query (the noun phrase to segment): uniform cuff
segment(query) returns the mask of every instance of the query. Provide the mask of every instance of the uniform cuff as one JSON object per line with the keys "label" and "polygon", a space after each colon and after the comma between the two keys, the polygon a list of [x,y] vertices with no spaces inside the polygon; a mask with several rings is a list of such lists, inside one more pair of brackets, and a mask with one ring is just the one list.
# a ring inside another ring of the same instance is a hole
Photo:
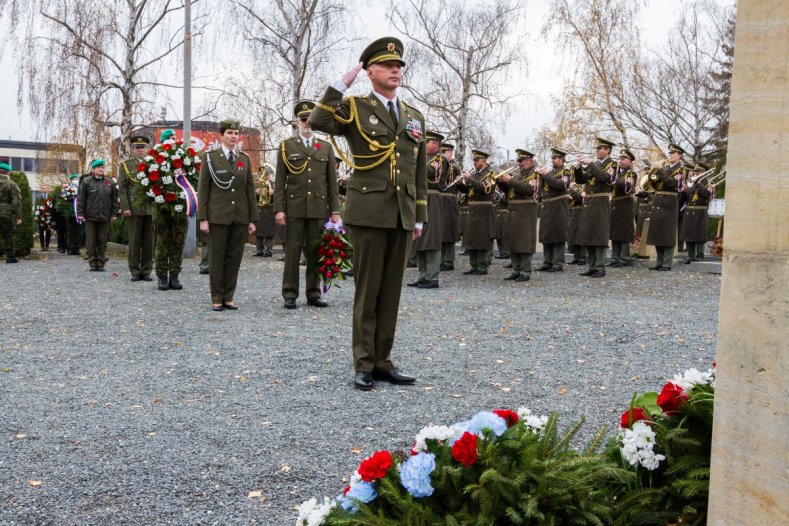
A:
{"label": "uniform cuff", "polygon": [[334,81],[330,86],[336,90],[343,94],[347,91],[348,88],[342,80],[343,79],[339,79],[335,81]]}
{"label": "uniform cuff", "polygon": [[416,222],[415,224],[415,228],[421,230],[419,231],[423,230],[424,224],[423,222]]}

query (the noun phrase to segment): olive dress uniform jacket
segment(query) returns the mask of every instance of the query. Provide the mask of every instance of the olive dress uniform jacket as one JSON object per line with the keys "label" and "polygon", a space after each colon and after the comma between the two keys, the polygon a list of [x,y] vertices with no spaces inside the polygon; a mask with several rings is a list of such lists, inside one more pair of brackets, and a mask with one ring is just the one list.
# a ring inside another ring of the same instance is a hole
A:
{"label": "olive dress uniform jacket", "polygon": [[131,211],[133,216],[150,216],[149,210],[142,206],[136,206],[134,202],[134,187],[136,179],[137,167],[141,160],[133,157],[122,162],[119,168],[117,180],[118,194],[122,211]]}
{"label": "olive dress uniform jacket", "polygon": [[439,153],[432,157],[428,162],[427,168],[428,188],[428,221],[420,237],[413,242],[414,250],[422,251],[440,250],[443,239],[443,224],[444,220],[442,206],[442,199],[440,190],[448,184],[449,168],[449,163],[444,156]]}
{"label": "olive dress uniform jacket", "polygon": [[619,171],[611,196],[610,239],[615,242],[625,242],[629,243],[633,240],[635,233],[635,219],[633,195],[635,188],[635,183],[637,178],[635,172],[629,169]]}
{"label": "olive dress uniform jacket", "polygon": [[[348,142],[356,166],[346,185],[347,189],[344,222],[352,226],[395,228],[400,224],[405,231],[413,231],[417,222],[427,223],[428,219],[427,206],[427,165],[424,141],[424,117],[419,111],[398,98],[399,114],[397,127],[393,123],[387,109],[372,92],[366,96],[346,98],[335,88],[329,87],[310,115],[309,120],[313,129],[337,136],[342,134]],[[394,142],[394,159],[389,158],[372,168],[362,169],[375,163],[379,159],[371,156],[381,153]],[[356,108],[357,115],[351,115],[352,106]],[[350,117],[356,117],[357,122],[349,122]],[[371,144],[365,136],[376,143]]]}
{"label": "olive dress uniform jacket", "polygon": [[551,171],[540,177],[541,183],[541,193],[539,241],[544,244],[565,243],[568,239],[569,211],[567,189],[564,179],[570,177],[572,170],[554,167]]}
{"label": "olive dress uniform jacket", "polygon": [[575,178],[577,183],[585,184],[582,214],[579,229],[579,236],[578,245],[583,246],[607,246],[609,242],[610,226],[610,192],[612,187],[611,180],[616,175],[617,167],[616,163],[609,157],[601,161],[593,161],[585,169],[575,169]]}
{"label": "olive dress uniform jacket", "polygon": [[713,191],[705,181],[703,185],[698,182],[691,189],[685,188],[684,192],[687,198],[687,204],[684,217],[681,228],[680,238],[683,242],[702,243],[707,242],[708,206],[713,195]]}
{"label": "olive dress uniform jacket", "polygon": [[506,194],[508,201],[508,207],[504,230],[506,234],[503,242],[509,251],[514,253],[533,254],[536,248],[538,205],[535,199],[535,187],[532,182],[538,183],[538,176],[532,167],[526,170],[522,170],[507,183],[500,182],[499,186]]}
{"label": "olive dress uniform jacket", "polygon": [[[255,189],[250,158],[243,152],[238,152],[235,160],[232,164],[225,156],[221,147],[205,154],[199,177],[197,221],[207,220],[214,224],[225,225],[254,223],[257,219],[257,211]],[[211,168],[222,187],[218,187],[210,172]],[[228,187],[224,190],[224,183],[229,183]]]}
{"label": "olive dress uniform jacket", "polygon": [[326,219],[329,213],[340,211],[339,198],[333,148],[329,142],[313,137],[313,146],[309,148],[305,146],[302,138],[297,135],[281,142],[277,158],[276,177],[274,188],[274,213],[284,212],[286,217],[302,219]]}
{"label": "olive dress uniform jacket", "polygon": [[464,226],[462,244],[465,249],[474,250],[488,250],[492,239],[496,238],[496,218],[495,207],[493,203],[493,186],[486,192],[485,182],[488,175],[491,171],[490,167],[486,165],[481,171],[471,171],[471,177],[464,183],[458,183],[459,189],[467,194],[468,200],[467,214]]}
{"label": "olive dress uniform jacket", "polygon": [[678,178],[681,174],[684,178],[685,169],[681,162],[673,166],[662,168],[657,171],[657,181],[653,182],[653,187],[655,188],[650,209],[650,224],[648,234],[647,244],[663,247],[675,246],[678,232]]}

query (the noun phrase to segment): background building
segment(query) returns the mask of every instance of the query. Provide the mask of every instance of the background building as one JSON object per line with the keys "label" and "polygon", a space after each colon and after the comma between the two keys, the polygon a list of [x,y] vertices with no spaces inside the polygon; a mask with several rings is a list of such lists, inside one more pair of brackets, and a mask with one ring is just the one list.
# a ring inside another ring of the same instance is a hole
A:
{"label": "background building", "polygon": [[83,148],[77,145],[69,144],[0,140],[0,161],[9,164],[13,171],[20,171],[25,173],[35,198],[41,184],[57,185],[62,181],[66,181],[70,173],[81,173],[85,154]]}

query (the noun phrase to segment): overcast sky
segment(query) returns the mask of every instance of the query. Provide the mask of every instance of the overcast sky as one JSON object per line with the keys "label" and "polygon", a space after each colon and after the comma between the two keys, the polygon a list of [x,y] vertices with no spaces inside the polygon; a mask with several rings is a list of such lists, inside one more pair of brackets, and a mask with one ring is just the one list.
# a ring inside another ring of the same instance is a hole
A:
{"label": "overcast sky", "polygon": [[[550,0],[527,0],[525,6],[528,45],[524,50],[529,65],[522,77],[511,80],[526,87],[526,95],[514,103],[505,128],[495,127],[491,131],[502,149],[511,151],[532,139],[539,128],[551,120],[553,113],[551,97],[560,93],[565,71],[570,69],[571,65],[558,51],[554,43],[543,39],[539,34],[550,4]],[[18,80],[11,49],[6,49],[1,64],[3,75],[0,85],[0,139],[34,140],[36,136],[35,124],[20,111],[16,103]],[[642,11],[640,20],[634,20],[632,25],[640,27],[642,43],[647,50],[658,51],[680,8],[680,0],[649,0]],[[364,43],[344,60],[337,60],[342,66],[337,76],[356,63],[359,53],[366,43],[376,38],[389,35],[399,36],[385,18],[385,5],[379,2],[366,4],[356,10],[352,26]],[[173,111],[167,118],[181,120],[181,111]],[[192,107],[199,107],[199,95],[195,94],[196,100]],[[720,0],[722,4],[731,4],[729,0]],[[176,101],[175,108],[181,107]],[[172,97],[180,97],[177,92]]]}

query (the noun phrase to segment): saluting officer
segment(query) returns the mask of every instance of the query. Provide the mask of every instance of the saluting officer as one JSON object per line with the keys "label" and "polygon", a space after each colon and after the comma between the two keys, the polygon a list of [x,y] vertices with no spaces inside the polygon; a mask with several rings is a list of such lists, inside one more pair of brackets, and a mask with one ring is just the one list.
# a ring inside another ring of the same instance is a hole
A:
{"label": "saluting officer", "polygon": [[199,178],[197,219],[202,233],[208,234],[209,244],[209,277],[213,311],[237,310],[234,297],[247,234],[254,234],[257,215],[254,180],[250,158],[245,152],[236,151],[240,133],[240,122],[234,119],[226,119],[220,122],[221,146],[205,154],[205,160],[202,164]]}
{"label": "saluting officer", "polygon": [[704,259],[704,249],[707,239],[708,209],[710,201],[714,195],[714,188],[709,183],[707,176],[701,175],[709,170],[704,163],[698,162],[692,169],[689,180],[684,186],[683,191],[686,196],[687,205],[682,225],[680,238],[685,242],[687,249],[687,257],[684,261],[685,264]]}
{"label": "saluting officer", "polygon": [[442,220],[442,239],[440,271],[453,271],[456,256],[455,247],[460,238],[459,229],[459,210],[457,196],[457,189],[454,185],[446,187],[461,175],[462,170],[454,158],[454,144],[443,142],[441,146],[441,153],[448,163],[447,183],[441,190],[440,196]]}
{"label": "saluting officer", "polygon": [[282,292],[285,309],[295,309],[299,291],[299,264],[302,248],[306,246],[306,291],[307,304],[314,307],[327,307],[327,302],[321,298],[318,271],[318,258],[317,247],[325,220],[330,213],[333,224],[340,220],[340,208],[334,157],[334,152],[330,143],[316,138],[308,119],[315,106],[314,102],[303,100],[295,105],[294,112],[297,122],[298,134],[281,142],[278,149],[274,194],[275,221],[281,225],[287,225],[285,245],[285,260],[282,283]]}
{"label": "saluting officer", "polygon": [[589,157],[584,155],[578,159],[583,167],[576,167],[575,172],[576,183],[584,184],[583,197],[583,210],[579,230],[579,244],[586,250],[588,269],[579,275],[595,278],[605,277],[605,258],[610,236],[610,192],[619,167],[610,155],[614,143],[602,138],[597,138],[595,149],[596,160],[592,161]]}
{"label": "saluting officer", "polygon": [[[419,237],[427,216],[427,164],[423,135],[425,130],[423,114],[399,99],[396,90],[402,83],[403,47],[400,39],[385,37],[370,44],[362,53],[359,64],[328,89],[311,114],[310,122],[315,130],[346,137],[354,160],[352,177],[348,180],[345,220],[350,227],[354,245],[354,264],[355,286],[352,345],[355,359],[355,387],[365,390],[373,389],[375,379],[398,384],[414,384],[415,378],[399,372],[389,357],[394,340],[404,270],[412,239]],[[374,90],[366,96],[342,98],[343,93],[354,81],[362,67],[366,70]]]}
{"label": "saluting officer", "polygon": [[672,267],[674,251],[677,242],[678,220],[678,191],[679,179],[686,177],[686,170],[682,162],[682,155],[686,152],[676,144],[669,144],[669,151],[668,166],[652,171],[650,179],[655,190],[653,194],[650,212],[650,223],[648,233],[647,244],[656,246],[656,264],[649,270],[670,271]]}
{"label": "saluting officer", "polygon": [[543,166],[538,172],[541,176],[540,195],[541,202],[540,211],[539,242],[543,244],[544,256],[543,264],[537,271],[562,272],[565,260],[565,244],[568,239],[569,213],[568,196],[568,189],[570,185],[572,170],[565,168],[566,152],[556,148],[551,148],[551,155],[552,169]]}
{"label": "saluting officer", "polygon": [[618,267],[630,266],[630,244],[634,237],[635,232],[634,207],[633,194],[634,194],[637,177],[632,165],[636,157],[627,149],[621,149],[619,157],[619,170],[611,196],[610,237],[612,246],[612,260],[607,266]]}
{"label": "saluting officer", "polygon": [[518,175],[514,176],[507,174],[502,175],[498,180],[498,184],[506,194],[508,202],[508,212],[504,229],[505,235],[504,244],[509,250],[512,263],[512,272],[510,276],[503,279],[521,282],[529,281],[532,270],[532,257],[536,248],[538,208],[536,194],[539,183],[537,174],[534,170],[534,153],[521,149],[516,149],[517,161],[520,169]]}
{"label": "saluting officer", "polygon": [[152,281],[150,275],[153,269],[153,247],[154,241],[152,217],[147,207],[134,203],[134,190],[133,185],[137,183],[136,175],[138,171],[137,167],[147,153],[149,140],[146,136],[140,135],[131,136],[132,157],[121,162],[118,172],[118,192],[122,214],[125,218],[128,234],[128,265],[131,276],[131,281]]}
{"label": "saluting officer", "polygon": [[6,263],[17,263],[18,261],[15,255],[14,239],[16,226],[21,225],[21,193],[17,184],[11,180],[9,175],[11,168],[7,163],[0,163],[0,241],[3,245],[3,252],[6,256]]}
{"label": "saluting officer", "polygon": [[465,193],[468,199],[468,212],[464,228],[462,242],[463,246],[469,253],[469,261],[472,268],[462,273],[468,275],[484,275],[488,273],[489,258],[496,233],[496,219],[495,206],[493,202],[495,185],[488,180],[492,171],[488,163],[489,154],[480,150],[472,150],[472,156],[474,167],[473,172],[462,172],[463,179],[458,184],[459,190]]}

